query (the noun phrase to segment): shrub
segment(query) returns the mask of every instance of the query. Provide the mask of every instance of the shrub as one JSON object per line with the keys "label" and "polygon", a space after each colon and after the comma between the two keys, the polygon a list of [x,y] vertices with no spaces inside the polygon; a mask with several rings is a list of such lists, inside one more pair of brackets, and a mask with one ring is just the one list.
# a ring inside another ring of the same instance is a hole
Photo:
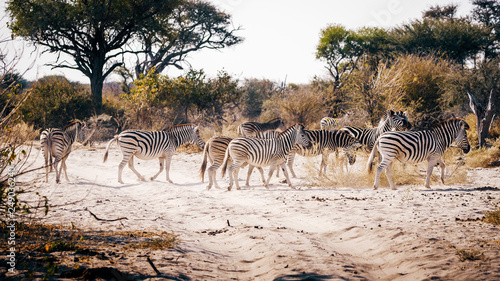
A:
{"label": "shrub", "polygon": [[60,128],[66,125],[70,120],[77,119],[83,120],[92,115],[91,108],[91,99],[88,90],[84,86],[77,83],[72,83],[62,76],[46,76],[35,82],[29,90],[31,95],[26,102],[22,105],[21,110],[22,119],[36,128],[45,128],[56,127]]}
{"label": "shrub", "polygon": [[288,121],[286,123],[287,126],[297,123],[301,123],[308,127],[313,126],[317,127],[321,118],[324,117],[324,107],[325,101],[322,95],[315,91],[309,86],[290,85],[283,93],[277,93],[270,99],[264,103],[265,112],[261,116],[261,118],[268,120],[278,116]]}

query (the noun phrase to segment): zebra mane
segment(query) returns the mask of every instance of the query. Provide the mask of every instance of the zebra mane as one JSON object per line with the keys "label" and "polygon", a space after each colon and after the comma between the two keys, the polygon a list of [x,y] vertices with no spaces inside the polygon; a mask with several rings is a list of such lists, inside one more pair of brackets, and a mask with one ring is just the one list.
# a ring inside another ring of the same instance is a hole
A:
{"label": "zebra mane", "polygon": [[454,121],[458,122],[462,121],[465,125],[465,129],[468,130],[470,127],[466,121],[464,119],[460,118],[452,118],[432,124],[431,128],[437,128],[442,126],[443,124],[447,123],[456,122]]}
{"label": "zebra mane", "polygon": [[285,130],[281,132],[278,133],[277,138],[281,136],[280,135],[285,133],[286,132],[287,132],[293,128],[297,125],[299,125],[303,127],[304,129],[304,125],[299,123],[298,123],[296,124],[295,124],[289,127]]}
{"label": "zebra mane", "polygon": [[170,126],[166,131],[167,132],[171,132],[180,130],[185,128],[189,126],[194,127],[195,125],[191,123],[187,123],[189,124],[183,124]]}
{"label": "zebra mane", "polygon": [[81,124],[82,122],[79,120],[75,120],[71,122],[64,127],[64,130],[66,130],[73,126],[77,124]]}
{"label": "zebra mane", "polygon": [[272,123],[278,121],[282,121],[282,118],[281,117],[277,117],[277,118],[272,119],[266,122],[267,123]]}

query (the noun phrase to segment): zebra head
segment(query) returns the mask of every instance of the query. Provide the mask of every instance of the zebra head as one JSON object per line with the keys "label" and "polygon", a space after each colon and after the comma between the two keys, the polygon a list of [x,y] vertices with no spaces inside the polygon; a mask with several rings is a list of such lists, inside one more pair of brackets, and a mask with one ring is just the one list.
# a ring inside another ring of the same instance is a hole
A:
{"label": "zebra head", "polygon": [[452,119],[458,128],[458,129],[454,142],[457,146],[458,147],[462,149],[464,153],[468,153],[470,150],[470,146],[467,135],[467,131],[470,127],[469,126],[464,120],[460,119]]}
{"label": "zebra head", "polygon": [[84,136],[83,131],[86,127],[86,123],[79,120],[75,120],[67,124],[64,128],[64,130],[68,136],[75,141],[76,140],[84,141]]}
{"label": "zebra head", "polygon": [[391,130],[409,130],[412,128],[411,124],[408,120],[407,116],[407,112],[399,111],[395,111],[388,109],[385,115],[381,121],[382,123],[385,118],[385,121],[388,121],[388,125],[390,126]]}
{"label": "zebra head", "polygon": [[283,120],[284,119],[277,117],[279,118],[274,119],[268,123],[273,123],[274,127],[275,125],[275,130],[285,131],[287,129]]}
{"label": "zebra head", "polygon": [[353,165],[356,161],[356,152],[362,145],[358,142],[360,141],[356,141],[352,144],[344,148],[344,153],[346,156],[350,165]]}
{"label": "zebra head", "polygon": [[192,137],[191,142],[192,143],[195,145],[199,146],[202,150],[204,147],[205,143],[201,137],[200,138],[199,130],[199,126],[195,126],[193,129],[193,133],[191,137]]}
{"label": "zebra head", "polygon": [[306,148],[310,148],[312,145],[311,139],[310,138],[306,132],[303,125],[299,124],[296,124],[294,127],[296,131],[296,137],[295,139],[297,144],[301,145]]}

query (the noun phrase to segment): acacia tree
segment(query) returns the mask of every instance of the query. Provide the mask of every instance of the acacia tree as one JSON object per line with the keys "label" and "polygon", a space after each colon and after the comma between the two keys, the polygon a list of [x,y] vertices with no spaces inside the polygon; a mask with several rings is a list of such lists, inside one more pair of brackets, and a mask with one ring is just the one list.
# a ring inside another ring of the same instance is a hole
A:
{"label": "acacia tree", "polygon": [[[80,70],[90,81],[93,104],[97,113],[101,113],[102,101],[102,89],[105,78],[116,68],[122,64],[121,57],[128,52],[124,47],[134,39],[134,35],[141,30],[157,28],[159,20],[169,17],[175,7],[179,4],[180,0],[146,0],[142,1],[130,0],[80,0],[60,1],[42,0],[38,1],[10,0],[6,6],[12,20],[9,26],[15,36],[19,36],[37,45],[47,47],[43,52],[58,53],[57,62],[50,65],[54,68],[66,68]],[[60,53],[69,55],[75,62],[60,61]]]}
{"label": "acacia tree", "polygon": [[139,35],[140,39],[139,42],[142,46],[144,53],[137,56],[135,71],[136,78],[152,69],[157,73],[161,73],[169,66],[174,66],[178,68],[182,68],[181,63],[186,61],[186,58],[189,53],[203,49],[220,49],[240,43],[243,39],[235,35],[239,28],[232,28],[231,19],[230,15],[220,11],[214,6],[207,2],[195,0],[186,0],[174,10],[170,17],[164,19],[160,22],[159,31],[144,29]]}
{"label": "acacia tree", "polygon": [[[175,64],[185,59],[187,53],[207,47],[220,48],[239,42],[239,38],[230,36],[224,28],[229,24],[229,16],[218,11],[212,6],[200,1],[168,0],[55,0],[28,1],[24,0],[8,0],[7,10],[12,20],[9,26],[15,36],[19,36],[35,44],[46,48],[45,52],[58,54],[57,61],[50,65],[54,68],[66,68],[80,70],[90,81],[93,102],[96,113],[100,113],[102,106],[102,89],[105,78],[117,68],[124,65],[125,58],[132,53],[139,56],[146,54],[146,58],[137,64],[142,74],[155,67],[159,73],[168,65]],[[60,54],[68,55],[75,61],[69,62],[60,59]]]}

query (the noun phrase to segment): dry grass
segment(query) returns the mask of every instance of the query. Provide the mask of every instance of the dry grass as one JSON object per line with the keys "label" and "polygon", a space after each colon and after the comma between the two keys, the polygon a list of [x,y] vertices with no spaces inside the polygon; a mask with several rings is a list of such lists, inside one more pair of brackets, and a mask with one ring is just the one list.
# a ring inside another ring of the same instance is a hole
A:
{"label": "dry grass", "polygon": [[483,222],[490,223],[496,225],[500,225],[500,208],[496,209],[498,210],[486,212],[483,219],[482,218]]}
{"label": "dry grass", "polygon": [[[361,188],[372,187],[375,177],[375,172],[369,174],[366,167],[367,163],[368,153],[358,150],[356,162],[353,166],[349,166],[347,170],[341,167],[341,159],[336,159],[334,152],[330,155],[328,168],[326,177],[318,177],[320,157],[307,158],[305,166],[307,177],[312,186],[326,187],[342,187]],[[396,185],[412,185],[423,186],[425,181],[427,166],[427,161],[415,164],[403,163],[394,160],[393,165],[393,180]],[[463,156],[460,149],[451,148],[447,150],[443,156],[443,160],[447,166],[445,170],[445,185],[456,184],[462,184],[467,182],[467,175],[462,159]],[[441,185],[440,175],[441,171],[439,167],[435,167],[431,176],[431,186]],[[380,178],[380,185],[382,188],[390,186],[384,172]],[[374,166],[378,167],[378,162],[375,160]]]}
{"label": "dry grass", "polygon": [[462,261],[462,262],[467,260],[472,261],[485,259],[485,255],[481,252],[477,250],[475,250],[457,249],[457,253],[456,253],[459,257],[460,261]]}

